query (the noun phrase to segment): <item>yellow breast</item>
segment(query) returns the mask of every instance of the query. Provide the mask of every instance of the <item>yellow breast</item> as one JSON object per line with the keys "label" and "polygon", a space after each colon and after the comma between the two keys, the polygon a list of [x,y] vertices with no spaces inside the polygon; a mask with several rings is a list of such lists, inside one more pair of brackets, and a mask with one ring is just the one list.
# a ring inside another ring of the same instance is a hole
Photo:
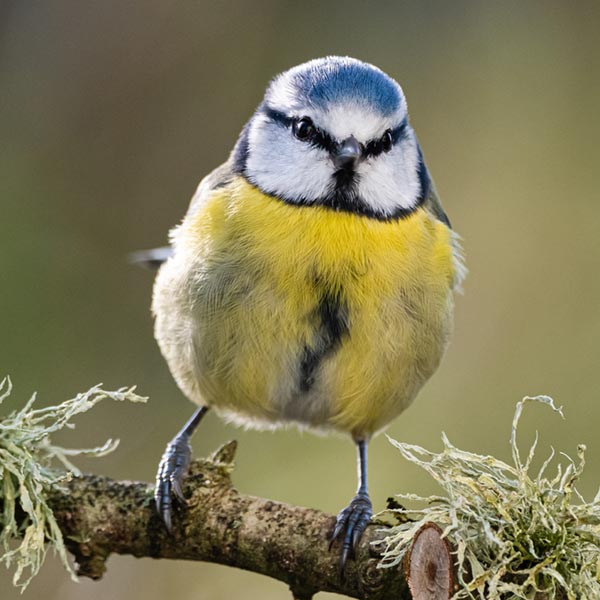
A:
{"label": "yellow breast", "polygon": [[451,326],[453,264],[450,230],[422,208],[408,217],[389,222],[321,208],[292,206],[266,196],[240,178],[227,186],[211,192],[202,204],[190,213],[175,235],[176,253],[158,276],[154,306],[157,317],[157,338],[180,385],[192,400],[210,405],[247,424],[274,424],[291,421],[314,427],[330,427],[365,438],[385,425],[408,405],[438,365],[446,345]]}

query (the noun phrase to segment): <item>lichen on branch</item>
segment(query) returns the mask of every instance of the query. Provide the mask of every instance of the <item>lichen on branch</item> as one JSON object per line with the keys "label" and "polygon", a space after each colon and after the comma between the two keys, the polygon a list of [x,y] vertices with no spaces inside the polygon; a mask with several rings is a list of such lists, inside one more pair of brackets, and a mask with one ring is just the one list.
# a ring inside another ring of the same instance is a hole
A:
{"label": "lichen on branch", "polygon": [[[26,402],[22,409],[13,412],[0,420],[0,561],[8,567],[14,566],[13,584],[24,589],[39,570],[50,547],[55,551],[72,577],[77,579],[68,561],[63,535],[48,501],[48,493],[54,489],[62,489],[79,472],[69,458],[78,455],[97,457],[106,455],[117,447],[119,441],[109,439],[101,446],[85,449],[69,449],[53,444],[50,436],[61,429],[73,427],[72,418],[87,411],[104,399],[120,401],[145,402],[145,398],[136,394],[134,388],[105,391],[100,384],[58,405],[34,409],[35,394]],[[12,392],[12,382],[7,376],[0,384],[0,405]]]}
{"label": "lichen on branch", "polygon": [[428,497],[404,494],[398,496],[405,501],[416,501],[423,507],[418,509],[395,508],[395,513],[412,519],[395,527],[386,538],[382,566],[395,566],[403,559],[416,532],[429,522],[437,524],[456,550],[459,587],[454,597],[493,600],[544,598],[566,598],[570,600],[600,598],[598,571],[600,563],[600,493],[588,503],[574,487],[584,468],[584,445],[578,447],[578,461],[561,452],[567,464],[558,464],[552,477],[547,475],[555,456],[554,449],[536,473],[532,469],[537,443],[537,435],[524,460],[517,444],[518,425],[524,405],[531,402],[541,403],[562,416],[562,412],[548,396],[525,397],[517,405],[512,426],[511,439],[512,465],[492,457],[459,450],[443,435],[443,452],[433,453],[418,446],[390,440],[407,460],[425,470],[443,489],[444,494]]}

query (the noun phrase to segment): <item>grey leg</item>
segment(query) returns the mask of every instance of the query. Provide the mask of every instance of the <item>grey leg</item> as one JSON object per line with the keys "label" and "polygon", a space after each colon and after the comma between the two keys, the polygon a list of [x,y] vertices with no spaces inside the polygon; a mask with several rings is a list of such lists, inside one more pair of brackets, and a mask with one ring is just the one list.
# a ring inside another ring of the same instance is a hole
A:
{"label": "grey leg", "polygon": [[368,492],[367,477],[367,441],[357,441],[359,484],[356,495],[347,507],[339,513],[335,527],[330,540],[330,548],[337,539],[343,539],[340,564],[342,572],[349,556],[353,557],[357,546],[373,514],[372,505]]}

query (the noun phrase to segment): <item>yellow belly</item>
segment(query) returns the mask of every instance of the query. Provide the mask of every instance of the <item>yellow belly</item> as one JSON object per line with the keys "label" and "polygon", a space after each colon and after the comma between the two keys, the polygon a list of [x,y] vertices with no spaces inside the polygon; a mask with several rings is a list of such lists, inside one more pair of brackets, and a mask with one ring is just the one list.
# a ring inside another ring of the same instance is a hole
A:
{"label": "yellow belly", "polygon": [[264,425],[294,422],[313,427],[339,429],[360,437],[369,437],[405,409],[439,364],[451,329],[453,263],[450,230],[422,208],[403,220],[381,221],[321,208],[291,206],[264,195],[240,178],[226,187],[213,191],[175,233],[176,254],[160,271],[155,290],[156,337],[182,390],[196,403],[207,404],[247,425]]}

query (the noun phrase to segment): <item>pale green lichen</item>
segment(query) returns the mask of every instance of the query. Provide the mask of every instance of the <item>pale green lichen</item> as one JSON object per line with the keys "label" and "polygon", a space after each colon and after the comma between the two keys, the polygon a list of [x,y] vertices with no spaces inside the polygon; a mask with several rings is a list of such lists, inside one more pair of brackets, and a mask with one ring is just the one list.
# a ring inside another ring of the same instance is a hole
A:
{"label": "pale green lichen", "polygon": [[[67,558],[63,537],[46,499],[48,490],[65,482],[79,472],[68,458],[75,455],[100,457],[114,450],[118,444],[118,440],[109,440],[101,446],[87,449],[68,449],[53,444],[50,435],[64,428],[73,428],[72,418],[87,411],[103,399],[122,401],[143,402],[147,399],[136,394],[133,388],[107,392],[98,384],[88,391],[58,405],[42,408],[33,408],[36,397],[35,393],[21,410],[13,412],[0,420],[0,561],[8,567],[15,567],[13,584],[24,590],[40,569],[49,548],[53,548],[72,577],[76,578]],[[0,384],[0,405],[12,392],[11,380],[7,377]],[[59,462],[66,470],[57,470],[52,466]]]}
{"label": "pale green lichen", "polygon": [[507,464],[497,458],[467,452],[454,447],[443,434],[443,452],[435,454],[417,446],[390,440],[406,459],[424,469],[444,490],[445,495],[425,497],[406,494],[398,496],[408,501],[416,501],[425,507],[414,510],[400,508],[393,511],[414,519],[394,527],[392,533],[386,538],[381,566],[390,567],[400,563],[414,536],[425,523],[433,522],[441,526],[454,549],[458,570],[459,588],[454,597],[492,600],[531,599],[541,592],[549,598],[565,597],[570,600],[600,598],[599,568],[600,564],[600,491],[591,502],[586,502],[574,486],[584,468],[584,445],[577,447],[578,462],[561,453],[567,464],[558,465],[554,476],[550,478],[545,474],[554,458],[554,450],[537,472],[533,473],[532,465],[537,443],[537,435],[523,463],[517,443],[517,428],[524,404],[530,401],[543,403],[562,416],[562,412],[548,396],[525,397],[517,405],[512,425],[511,446],[513,464]]}

